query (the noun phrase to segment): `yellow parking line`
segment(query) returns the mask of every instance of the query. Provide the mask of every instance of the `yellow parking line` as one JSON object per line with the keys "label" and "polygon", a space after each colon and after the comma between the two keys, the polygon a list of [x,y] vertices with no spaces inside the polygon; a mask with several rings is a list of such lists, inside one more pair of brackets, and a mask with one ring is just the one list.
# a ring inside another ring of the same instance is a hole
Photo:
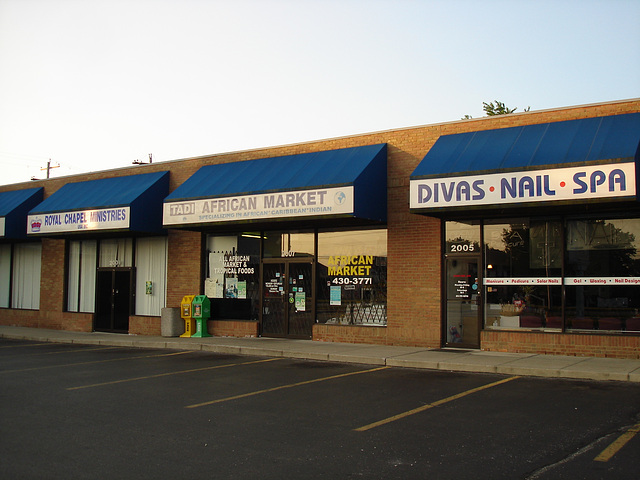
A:
{"label": "yellow parking line", "polygon": [[238,395],[205,402],[187,406],[184,408],[195,408],[224,402],[271,392],[295,387],[330,380],[355,375],[383,370],[389,368],[385,366],[361,371],[352,372],[325,377],[280,386]]}
{"label": "yellow parking line", "polygon": [[24,344],[12,345],[8,345],[0,346],[0,349],[9,348],[29,347],[35,346],[52,345],[52,343],[46,342],[44,343],[40,343]]}
{"label": "yellow parking line", "polygon": [[495,382],[472,389],[466,391],[434,402],[393,416],[355,429],[353,430],[359,432],[366,431],[409,416],[452,401],[483,390],[520,378],[519,376],[514,376]]}
{"label": "yellow parking line", "polygon": [[83,352],[89,352],[107,350],[116,349],[122,347],[97,347],[93,348],[79,348],[59,351],[53,352],[46,352],[33,355],[50,355],[70,353]]}
{"label": "yellow parking line", "polygon": [[633,426],[620,436],[597,456],[594,459],[594,461],[605,462],[609,461],[612,457],[630,441],[640,430],[640,423]]}
{"label": "yellow parking line", "polygon": [[51,355],[64,354],[84,352],[88,352],[106,350],[115,349],[121,347],[97,347],[95,348],[78,348],[74,349],[62,350],[51,352],[30,353],[25,355],[20,355],[20,357],[25,357]]}
{"label": "yellow parking line", "polygon": [[0,374],[9,373],[17,373],[63,367],[86,365],[104,363],[145,358],[149,358],[169,356],[191,353],[191,351],[182,351],[174,353],[147,355],[128,357],[124,357],[112,359],[101,360],[54,365],[50,365],[38,367],[33,367],[21,369],[9,370],[0,371]]}
{"label": "yellow parking line", "polygon": [[69,391],[95,387],[110,385],[141,380],[156,378],[174,375],[196,372],[216,369],[228,367],[253,364],[258,363],[268,362],[281,359],[279,358],[271,358],[265,360],[251,361],[239,363],[218,365],[214,366],[204,367],[180,371],[163,373],[146,376],[137,377],[118,380],[107,382],[67,388]]}

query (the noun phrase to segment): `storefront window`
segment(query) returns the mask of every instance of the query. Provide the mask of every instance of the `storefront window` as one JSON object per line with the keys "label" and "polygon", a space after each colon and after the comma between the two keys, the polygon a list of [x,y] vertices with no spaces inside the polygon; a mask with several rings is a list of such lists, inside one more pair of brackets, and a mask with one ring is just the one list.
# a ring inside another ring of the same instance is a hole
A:
{"label": "storefront window", "polygon": [[260,248],[261,236],[259,232],[246,232],[238,235],[220,236],[209,236],[207,240],[207,277],[205,281],[205,293],[211,300],[211,319],[218,319],[257,320],[259,311],[259,294]]}
{"label": "storefront window", "polygon": [[640,219],[584,219],[567,221],[566,288],[566,308],[567,328],[581,330],[640,331],[640,256],[638,250],[640,243]]}
{"label": "storefront window", "polygon": [[314,247],[314,233],[310,231],[304,232],[294,232],[270,231],[264,233],[264,258],[271,258],[306,257],[313,257],[315,252]]}
{"label": "storefront window", "polygon": [[152,237],[150,238],[140,238],[136,240],[136,253],[135,257],[136,267],[136,288],[135,311],[137,315],[146,315],[161,316],[161,309],[165,306],[166,300],[167,256],[167,237]]}
{"label": "storefront window", "polygon": [[21,309],[39,309],[40,303],[40,289],[41,269],[42,243],[24,243],[14,245],[14,250],[12,276],[12,299],[11,304],[12,308]]}
{"label": "storefront window", "polygon": [[321,323],[333,324],[386,325],[387,321],[387,229],[331,232],[318,232],[318,255],[317,276],[318,280],[317,321]]}
{"label": "storefront window", "polygon": [[68,264],[67,295],[67,310],[71,312],[76,312],[95,313],[95,305],[96,270],[97,258],[97,241],[93,240],[87,241],[71,241],[69,245]]}
{"label": "storefront window", "polygon": [[10,305],[9,301],[10,299],[11,271],[11,244],[2,244],[0,247],[0,308],[8,308]]}
{"label": "storefront window", "polygon": [[484,240],[485,266],[484,273],[485,301],[485,328],[562,328],[562,225],[561,221],[538,220],[521,218],[516,219],[487,222],[484,226]]}

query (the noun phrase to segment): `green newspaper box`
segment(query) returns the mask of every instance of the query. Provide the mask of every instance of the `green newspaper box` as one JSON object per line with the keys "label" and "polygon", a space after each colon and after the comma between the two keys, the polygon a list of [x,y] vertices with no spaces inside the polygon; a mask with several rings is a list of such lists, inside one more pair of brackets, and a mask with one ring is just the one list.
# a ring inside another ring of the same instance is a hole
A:
{"label": "green newspaper box", "polygon": [[210,299],[205,295],[199,295],[194,297],[192,304],[192,317],[196,322],[196,332],[191,336],[196,337],[211,337],[207,330],[207,321],[211,315]]}

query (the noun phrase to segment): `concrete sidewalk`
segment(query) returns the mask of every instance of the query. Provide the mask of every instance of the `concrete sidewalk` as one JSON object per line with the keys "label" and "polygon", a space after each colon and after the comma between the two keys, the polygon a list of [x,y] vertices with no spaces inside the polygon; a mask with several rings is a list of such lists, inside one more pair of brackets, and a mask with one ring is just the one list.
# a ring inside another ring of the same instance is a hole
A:
{"label": "concrete sidewalk", "polygon": [[0,326],[0,337],[41,342],[130,347],[204,351],[219,353],[302,359],[450,371],[492,373],[511,375],[582,379],[603,381],[621,381],[640,382],[640,360],[510,353],[490,352],[475,350],[451,350],[359,344],[335,343],[273,338],[242,338],[220,337],[192,338],[144,336],[102,333],[89,333],[5,326]]}

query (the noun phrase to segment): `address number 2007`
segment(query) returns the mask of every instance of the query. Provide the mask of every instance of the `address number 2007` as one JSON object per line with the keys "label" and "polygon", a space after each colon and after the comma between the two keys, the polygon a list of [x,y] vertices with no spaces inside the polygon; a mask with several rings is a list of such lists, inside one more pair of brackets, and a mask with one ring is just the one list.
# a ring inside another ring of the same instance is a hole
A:
{"label": "address number 2007", "polygon": [[450,246],[450,252],[453,253],[468,252],[472,252],[475,250],[475,246],[472,244],[453,244],[451,245]]}

